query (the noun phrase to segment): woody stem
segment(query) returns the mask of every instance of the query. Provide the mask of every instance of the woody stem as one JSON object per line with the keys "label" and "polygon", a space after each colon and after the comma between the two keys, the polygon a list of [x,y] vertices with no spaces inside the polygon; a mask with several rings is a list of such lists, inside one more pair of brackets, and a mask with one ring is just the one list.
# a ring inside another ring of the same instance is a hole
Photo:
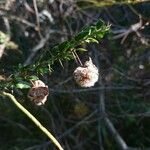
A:
{"label": "woody stem", "polygon": [[2,92],[2,94],[10,99],[23,113],[30,118],[35,125],[41,130],[42,130],[43,133],[46,134],[49,139],[57,146],[59,150],[63,150],[62,146],[61,146],[54,136],[41,124],[29,111],[20,104],[12,94],[6,92]]}

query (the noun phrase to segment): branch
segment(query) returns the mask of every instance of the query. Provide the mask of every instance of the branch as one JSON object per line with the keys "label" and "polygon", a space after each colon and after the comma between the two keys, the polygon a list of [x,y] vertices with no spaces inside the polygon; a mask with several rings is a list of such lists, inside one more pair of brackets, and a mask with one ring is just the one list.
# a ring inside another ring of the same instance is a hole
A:
{"label": "branch", "polygon": [[[100,150],[104,150],[103,141],[102,136],[103,138],[103,128],[102,124],[103,125],[102,123],[104,118],[106,114],[105,107],[105,91],[102,79],[102,77],[100,74],[98,83],[99,87],[104,88],[100,91],[102,92],[98,92],[99,102],[99,112],[101,117],[102,115],[102,119],[99,119],[98,126],[99,142]],[[98,60],[98,54],[97,50],[95,46],[93,46],[94,53],[95,59],[96,64],[100,71],[101,67],[100,64]]]}
{"label": "branch", "polygon": [[121,150],[127,150],[128,148],[127,144],[125,142],[117,131],[108,117],[105,117],[104,120],[106,126],[112,136],[116,142],[118,146],[119,146]]}
{"label": "branch", "polygon": [[[100,75],[99,84],[102,89],[101,88],[101,92],[99,92],[99,106],[100,114],[103,118],[103,120],[109,132],[109,135],[110,133],[116,142],[118,146],[121,150],[125,150],[129,147],[127,145],[117,131],[114,127],[112,122],[111,122],[107,116],[107,113],[105,109],[105,87],[102,79],[102,75],[101,77]],[[98,60],[96,48],[94,48],[95,53],[96,63],[99,69],[100,68],[101,70]],[[101,134],[102,130],[100,126],[101,126],[101,122],[99,120],[99,134]],[[102,147],[101,149],[103,149]]]}
{"label": "branch", "polygon": [[37,45],[33,47],[30,51],[31,51],[31,53],[24,63],[23,65],[26,66],[30,64],[36,54],[40,49],[44,47],[46,43],[49,39],[50,37],[51,31],[47,31],[47,32],[46,36],[41,39]]}
{"label": "branch", "polygon": [[57,146],[59,150],[63,150],[63,148],[62,147],[52,134],[36,119],[33,115],[20,104],[12,94],[4,92],[2,92],[2,94],[10,99],[22,112],[32,120],[32,123],[33,121],[35,125],[41,130],[42,130],[43,133],[46,134],[49,139]]}
{"label": "branch", "polygon": [[63,90],[59,89],[61,90],[54,88],[56,89],[52,89],[50,90],[54,93],[76,93],[87,92],[98,91],[109,90],[107,91],[114,90],[140,90],[141,88],[142,87],[134,86],[127,85],[125,86],[103,86],[95,87],[88,89],[87,88],[83,89],[69,89]]}

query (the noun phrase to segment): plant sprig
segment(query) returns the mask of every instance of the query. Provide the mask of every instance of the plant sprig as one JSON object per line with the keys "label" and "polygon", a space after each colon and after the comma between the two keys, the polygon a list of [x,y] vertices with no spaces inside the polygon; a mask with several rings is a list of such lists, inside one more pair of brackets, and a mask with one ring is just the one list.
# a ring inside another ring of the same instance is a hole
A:
{"label": "plant sprig", "polygon": [[[24,66],[21,64],[18,65],[14,71],[12,75],[12,81],[8,82],[10,83],[6,85],[3,84],[0,88],[3,89],[3,87],[7,88],[9,88],[11,84],[11,87],[22,88],[29,88],[30,86],[31,85],[27,84],[28,80],[34,75],[44,75],[46,73],[51,72],[52,69],[51,66],[52,65],[56,62],[62,62],[62,61],[74,59],[74,53],[76,53],[76,51],[80,52],[86,50],[83,48],[83,45],[85,45],[89,43],[99,43],[100,40],[108,33],[110,26],[105,24],[103,21],[99,20],[96,24],[85,27],[77,34],[72,38],[69,40],[63,42],[44,52],[36,62],[30,65]],[[34,76],[35,79],[36,76]]]}
{"label": "plant sprig", "polygon": [[16,108],[17,106],[19,110],[20,109],[33,123],[47,136],[50,140],[51,141],[54,143],[59,150],[64,150],[60,144],[56,139],[51,133],[51,132],[48,131],[35,117],[24,107],[20,104],[12,94],[5,92],[1,92],[3,93],[0,93],[1,94],[4,96],[8,97],[16,106]]}
{"label": "plant sprig", "polygon": [[87,45],[85,44],[96,42],[94,43],[99,43],[100,40],[108,33],[109,29],[110,26],[105,24],[103,21],[99,20],[95,25],[93,25],[85,27],[77,34],[71,39],[63,42],[62,43],[55,46],[50,50],[45,52],[42,56],[41,55],[40,61],[37,62],[37,67],[36,65],[37,69],[39,67],[40,69],[43,64],[47,64],[51,65],[55,63],[55,62],[59,60],[60,61],[69,60],[74,58],[73,55],[73,51],[71,50],[77,51],[75,50],[82,51],[84,50],[81,48],[76,48],[78,47],[82,47],[82,45]]}

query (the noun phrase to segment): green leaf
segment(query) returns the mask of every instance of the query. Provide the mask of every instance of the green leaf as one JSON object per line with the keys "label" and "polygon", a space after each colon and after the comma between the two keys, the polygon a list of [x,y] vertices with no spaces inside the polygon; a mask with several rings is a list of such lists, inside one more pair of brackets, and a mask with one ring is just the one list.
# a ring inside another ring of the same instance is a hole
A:
{"label": "green leaf", "polygon": [[76,34],[75,39],[77,41],[79,41],[87,36],[89,33],[88,31],[84,31],[80,32],[77,36]]}
{"label": "green leaf", "polygon": [[96,39],[92,38],[88,38],[87,40],[84,40],[88,43],[92,42],[99,43]]}
{"label": "green leaf", "polygon": [[81,52],[84,51],[82,52],[87,51],[87,49],[81,48],[77,48],[76,51],[79,51]]}
{"label": "green leaf", "polygon": [[49,72],[49,70],[48,66],[43,67],[41,69],[41,67],[37,69],[37,72],[42,75]]}
{"label": "green leaf", "polygon": [[26,89],[31,87],[29,83],[27,82],[21,81],[23,82],[20,82],[15,85],[17,87],[15,88],[22,89]]}
{"label": "green leaf", "polygon": [[37,80],[39,79],[37,76],[33,75],[26,78],[29,80],[34,80],[32,81]]}
{"label": "green leaf", "polygon": [[68,41],[66,41],[62,43],[58,46],[59,51],[60,50],[68,49],[70,45]]}

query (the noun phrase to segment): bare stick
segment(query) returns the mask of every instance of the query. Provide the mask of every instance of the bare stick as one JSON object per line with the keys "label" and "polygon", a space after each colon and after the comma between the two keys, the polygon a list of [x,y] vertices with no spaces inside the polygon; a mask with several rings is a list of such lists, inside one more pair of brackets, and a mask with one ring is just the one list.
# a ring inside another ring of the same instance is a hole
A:
{"label": "bare stick", "polygon": [[33,5],[35,10],[36,20],[37,24],[37,28],[36,28],[39,34],[40,38],[42,38],[42,36],[40,32],[40,26],[39,15],[37,5],[36,0],[33,0]]}
{"label": "bare stick", "polygon": [[[102,134],[103,136],[103,126],[102,121],[103,123],[103,119],[105,116],[105,112],[106,114],[105,109],[105,94],[104,90],[105,89],[101,90],[102,91],[98,93],[99,101],[99,108],[100,116],[102,116],[102,119],[99,119],[98,126],[98,130],[99,144],[100,150],[104,150],[103,143]],[[93,46],[94,53],[95,57],[96,64],[100,71],[101,68],[98,60],[98,53],[95,46]],[[99,79],[99,81],[98,82],[100,87],[103,87],[102,77],[100,74]]]}
{"label": "bare stick", "polygon": [[104,120],[106,126],[109,131],[109,132],[112,136],[117,144],[121,150],[125,150],[129,148],[128,147],[127,145],[120,135],[117,131],[108,117],[105,117]]}
{"label": "bare stick", "polygon": [[31,53],[27,59],[24,63],[23,65],[25,66],[30,64],[36,54],[40,49],[44,47],[50,36],[50,33],[52,32],[48,31],[47,32],[46,36],[41,39],[37,45],[36,45],[31,49]]}
{"label": "bare stick", "polygon": [[75,93],[88,92],[99,91],[106,90],[107,91],[116,90],[120,91],[121,90],[134,90],[132,89],[136,90],[140,90],[142,88],[137,86],[132,86],[126,85],[128,86],[105,86],[95,87],[88,89],[72,89],[60,90],[56,88],[57,89],[52,89],[50,90],[54,93]]}
{"label": "bare stick", "polygon": [[[103,118],[103,120],[109,132],[109,135],[110,133],[116,142],[118,146],[121,150],[126,150],[128,147],[124,140],[122,138],[114,127],[112,122],[111,122],[107,116],[107,114],[105,108],[105,91],[102,79],[102,76],[100,76],[99,83],[100,86],[104,88],[100,91],[102,92],[99,92],[99,106],[100,114]],[[100,120],[99,122],[99,135],[100,133],[99,138],[101,143],[102,143],[101,138],[102,131],[102,127],[101,127],[102,125]],[[100,67],[100,65],[98,61],[97,52],[95,47],[94,47],[96,62],[99,69]],[[105,149],[102,147],[101,147],[100,146],[101,150]]]}
{"label": "bare stick", "polygon": [[12,94],[4,92],[2,92],[3,95],[9,97],[12,102],[27,116],[29,117],[40,130],[42,130],[43,133],[46,134],[49,139],[57,146],[59,150],[63,150],[63,148],[62,147],[52,134],[35,118],[31,113],[20,104]]}

